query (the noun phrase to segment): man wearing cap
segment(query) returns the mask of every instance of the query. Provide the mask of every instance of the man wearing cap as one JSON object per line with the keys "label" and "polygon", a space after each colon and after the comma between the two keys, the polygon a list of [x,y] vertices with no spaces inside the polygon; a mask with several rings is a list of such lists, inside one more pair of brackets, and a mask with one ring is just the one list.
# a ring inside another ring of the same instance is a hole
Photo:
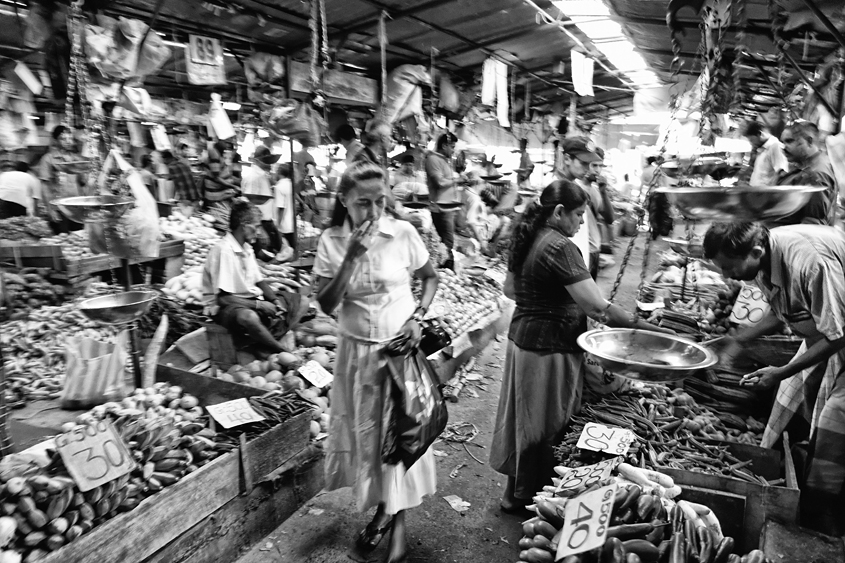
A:
{"label": "man wearing cap", "polygon": [[411,196],[422,197],[427,200],[429,194],[424,175],[419,171],[415,171],[415,158],[413,154],[406,153],[401,156],[400,161],[400,168],[391,176],[391,188],[396,199],[400,202]]}
{"label": "man wearing cap", "polygon": [[591,172],[591,163],[602,163],[602,158],[592,151],[586,138],[579,137],[572,137],[564,140],[561,144],[563,155],[563,167],[555,172],[558,177],[575,183],[584,189],[589,197],[584,219],[588,229],[589,249],[589,268],[591,276],[595,281],[598,273],[599,256],[601,247],[601,232],[597,221],[598,211],[597,200],[601,205],[602,197],[590,185],[587,179]]}
{"label": "man wearing cap", "polygon": [[254,152],[252,165],[242,172],[241,191],[245,195],[269,196],[269,200],[262,204],[256,206],[261,214],[261,225],[264,231],[264,237],[260,232],[255,246],[256,250],[256,257],[264,261],[271,261],[281,248],[281,238],[273,220],[275,210],[274,193],[269,172],[271,168],[279,159],[281,155],[274,155],[266,145],[259,145]]}

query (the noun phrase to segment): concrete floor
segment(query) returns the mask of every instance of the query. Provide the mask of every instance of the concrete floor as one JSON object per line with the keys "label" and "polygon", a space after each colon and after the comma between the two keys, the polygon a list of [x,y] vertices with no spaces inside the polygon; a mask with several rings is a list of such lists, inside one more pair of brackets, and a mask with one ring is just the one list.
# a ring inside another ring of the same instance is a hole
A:
{"label": "concrete floor", "polygon": [[[483,463],[474,460],[461,446],[440,442],[433,447],[446,455],[437,457],[438,473],[438,492],[408,514],[409,561],[422,563],[508,562],[517,560],[519,551],[517,543],[521,536],[520,517],[503,514],[498,506],[506,479],[486,465],[496,415],[505,349],[504,334],[499,341],[493,341],[478,358],[476,372],[482,376],[481,380],[464,389],[457,404],[449,404],[450,423],[468,422],[475,424],[480,433],[473,441],[484,448],[470,446],[470,452]],[[355,509],[349,488],[341,491],[322,492],[308,502],[282,525],[238,559],[237,563],[336,563],[353,561],[363,563],[383,561],[386,557],[388,537],[374,553],[363,555],[355,551],[353,544],[355,535],[371,519],[372,513],[360,514]],[[646,235],[640,234],[615,302],[628,309],[633,307],[642,261],[642,251]],[[615,256],[616,265],[601,272],[598,281],[605,295],[609,294],[630,238],[620,238]],[[457,513],[442,497],[455,494],[471,504],[464,514]],[[649,271],[654,271],[657,263],[656,251],[667,246],[659,241],[653,245]]]}

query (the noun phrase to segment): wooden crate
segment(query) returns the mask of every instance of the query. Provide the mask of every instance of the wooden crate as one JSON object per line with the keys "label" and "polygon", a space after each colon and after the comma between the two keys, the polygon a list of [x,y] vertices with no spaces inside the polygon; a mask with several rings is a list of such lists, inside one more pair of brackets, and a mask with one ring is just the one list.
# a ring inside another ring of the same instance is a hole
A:
{"label": "wooden crate", "polygon": [[173,385],[179,386],[198,398],[201,405],[212,405],[231,400],[263,395],[267,391],[238,383],[224,381],[219,379],[191,372],[177,367],[159,364],[156,370],[156,381],[167,382]]}
{"label": "wooden crate", "polygon": [[[785,481],[785,486],[765,486],[733,478],[662,467],[660,471],[672,477],[683,490],[681,498],[711,507],[720,519],[725,535],[732,535],[738,544],[737,552],[745,553],[758,547],[760,535],[766,520],[774,519],[787,524],[794,524],[798,522],[800,494],[797,484],[795,470],[791,455],[785,455],[784,460],[784,472],[781,476]],[[752,457],[752,470],[761,475],[768,470],[763,466],[769,462],[766,456]],[[783,434],[784,451],[789,451],[788,433]]]}
{"label": "wooden crate", "polygon": [[61,245],[44,245],[32,242],[0,241],[0,263],[20,268],[28,267],[49,268],[55,271],[64,271],[66,267]]}
{"label": "wooden crate", "polygon": [[829,536],[813,531],[772,521],[767,521],[761,535],[759,549],[763,551],[769,560],[778,563],[836,562],[845,561],[845,545],[842,538]]}
{"label": "wooden crate", "polygon": [[[107,521],[73,542],[40,560],[44,563],[83,563],[93,561],[100,563],[139,563],[148,560],[188,531],[212,517],[242,494],[245,473],[261,476],[279,467],[298,454],[307,446],[310,413],[303,413],[247,443],[245,455],[236,450],[220,457],[197,471],[186,476],[176,484],[144,500],[136,509]],[[245,461],[242,471],[241,456]]]}
{"label": "wooden crate", "polygon": [[[112,269],[116,269],[121,267],[121,262],[119,258],[107,255],[99,255],[91,257],[85,258],[67,263],[68,276],[75,276],[101,272]],[[131,265],[158,261],[173,258],[182,257],[184,253],[184,242],[180,240],[170,240],[161,243],[158,257],[134,257],[129,260]]]}

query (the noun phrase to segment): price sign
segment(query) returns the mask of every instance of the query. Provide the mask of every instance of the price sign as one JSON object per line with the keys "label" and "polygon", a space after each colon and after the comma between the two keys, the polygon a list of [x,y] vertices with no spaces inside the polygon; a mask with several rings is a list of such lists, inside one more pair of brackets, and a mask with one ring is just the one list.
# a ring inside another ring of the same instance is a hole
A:
{"label": "price sign", "polygon": [[556,492],[559,493],[568,490],[576,490],[589,487],[601,481],[609,478],[612,471],[619,463],[620,458],[616,458],[609,460],[605,460],[596,464],[567,470],[559,479],[559,483]]}
{"label": "price sign", "polygon": [[615,483],[571,499],[565,507],[564,516],[565,521],[557,551],[556,560],[572,555],[588,551],[603,545],[606,539],[607,529],[617,485]]}
{"label": "price sign", "polygon": [[578,448],[600,452],[604,452],[615,455],[625,455],[635,439],[635,435],[629,430],[616,427],[609,427],[594,423],[587,423],[582,432],[577,443]]}
{"label": "price sign", "polygon": [[315,361],[311,360],[298,369],[299,373],[308,381],[313,385],[319,388],[323,388],[333,382],[333,375]]}
{"label": "price sign", "polygon": [[490,279],[496,283],[500,286],[504,286],[506,278],[506,274],[498,270],[489,269],[484,272],[485,276]]}
{"label": "price sign", "polygon": [[74,430],[58,435],[55,439],[56,447],[69,473],[83,493],[131,472],[135,468],[136,464],[128,448],[115,430],[110,421],[100,421],[93,425],[77,426]]}
{"label": "price sign", "polygon": [[204,36],[190,35],[188,49],[186,49],[186,68],[189,80],[193,84],[203,85],[216,84],[225,84],[226,80],[222,46],[218,40]]}
{"label": "price sign", "polygon": [[770,309],[770,305],[765,296],[760,289],[749,285],[744,285],[738,295],[730,316],[730,322],[745,325],[755,325],[766,316]]}
{"label": "price sign", "polygon": [[213,418],[225,428],[231,428],[245,424],[265,420],[265,418],[256,412],[251,406],[245,397],[238,399],[207,406],[206,409]]}

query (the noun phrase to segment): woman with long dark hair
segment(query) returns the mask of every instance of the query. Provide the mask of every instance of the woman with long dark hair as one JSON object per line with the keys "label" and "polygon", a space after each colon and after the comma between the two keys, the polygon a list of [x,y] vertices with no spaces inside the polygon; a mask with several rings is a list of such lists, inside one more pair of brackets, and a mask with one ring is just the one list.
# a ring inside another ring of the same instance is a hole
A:
{"label": "woman with long dark hair", "polygon": [[512,234],[505,294],[517,302],[510,328],[504,373],[490,460],[491,467],[509,477],[501,505],[505,512],[519,511],[550,480],[555,462],[552,447],[559,444],[571,415],[579,410],[582,392],[583,370],[583,353],[575,341],[587,328],[587,317],[612,326],[662,331],[604,299],[599,288],[593,280],[577,247],[570,239],[580,228],[587,203],[587,195],[579,186],[566,180],[557,180],[545,188],[539,199],[529,204]]}
{"label": "woman with long dark hair", "polygon": [[[423,497],[436,491],[436,468],[433,454],[430,450],[411,466],[383,464],[381,455],[385,432],[383,415],[389,388],[389,373],[384,349],[387,343],[398,337],[404,340],[404,348],[409,351],[419,343],[421,336],[420,322],[436,293],[438,278],[423,242],[412,224],[385,215],[387,179],[382,168],[375,163],[361,162],[352,165],[341,178],[331,226],[321,236],[313,270],[318,280],[317,299],[323,311],[330,315],[339,305],[339,338],[333,386],[331,390],[332,411],[326,457],[326,487],[328,491],[352,485],[359,510],[377,507],[373,520],[358,536],[357,545],[364,550],[374,549],[392,526],[388,563],[406,561],[405,510],[420,505]],[[422,292],[419,304],[415,302],[411,289],[412,275],[422,280]]]}

